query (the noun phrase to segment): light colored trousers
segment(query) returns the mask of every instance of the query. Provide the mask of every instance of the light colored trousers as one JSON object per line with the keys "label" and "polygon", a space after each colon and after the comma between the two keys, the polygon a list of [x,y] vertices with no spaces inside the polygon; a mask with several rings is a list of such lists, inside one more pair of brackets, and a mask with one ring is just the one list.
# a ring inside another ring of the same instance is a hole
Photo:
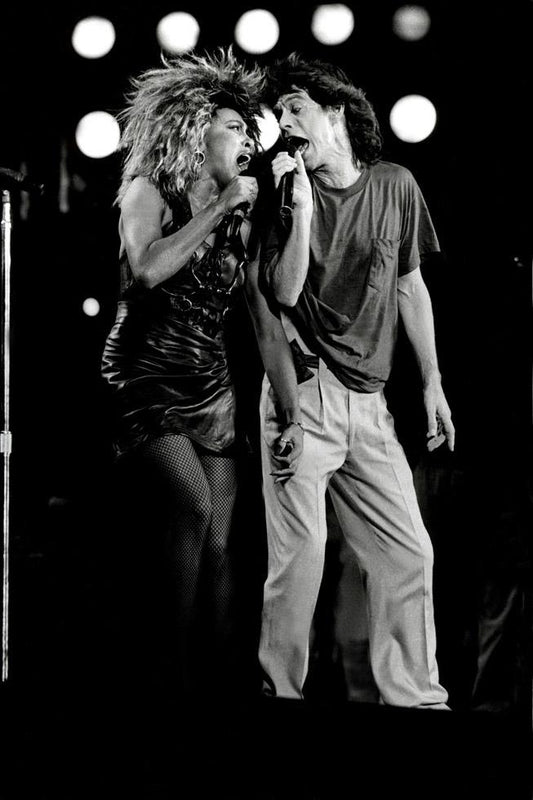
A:
{"label": "light colored trousers", "polygon": [[270,446],[279,433],[273,391],[265,375],[261,398],[263,484],[268,542],[268,575],[265,583],[259,658],[265,674],[264,692],[287,698],[301,698],[308,667],[310,630],[323,572],[327,532],[325,495],[328,484],[335,512],[345,538],[356,555],[365,584],[369,632],[370,663],[382,703],[407,707],[444,707],[448,694],[439,682],[432,594],[433,548],[421,517],[411,472],[382,392],[363,394],[345,388],[321,360],[313,377],[299,386],[305,446],[295,475],[283,484],[273,483]]}

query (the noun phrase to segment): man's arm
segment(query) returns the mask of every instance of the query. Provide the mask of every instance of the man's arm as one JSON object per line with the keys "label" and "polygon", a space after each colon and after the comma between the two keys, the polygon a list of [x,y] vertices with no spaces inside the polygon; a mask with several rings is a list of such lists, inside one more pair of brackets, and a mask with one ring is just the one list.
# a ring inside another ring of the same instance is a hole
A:
{"label": "man's arm", "polygon": [[455,432],[450,410],[442,388],[436,349],[433,311],[429,293],[419,268],[398,278],[398,297],[399,311],[409,340],[413,348],[421,374],[428,425],[427,435],[429,448],[433,449],[432,444],[438,435],[443,434],[450,450],[454,450]]}
{"label": "man's arm", "polygon": [[296,374],[291,350],[279,317],[271,309],[258,285],[258,258],[247,268],[246,298],[256,334],[259,349],[265,370],[275,393],[280,411],[279,428],[280,433],[271,446],[273,467],[272,474],[276,482],[287,480],[296,471],[297,463],[302,451],[303,437]]}
{"label": "man's arm", "polygon": [[297,151],[293,159],[287,152],[280,152],[272,162],[275,186],[279,185],[282,175],[294,169],[292,227],[282,252],[279,257],[272,258],[266,268],[267,279],[277,301],[282,305],[291,307],[295,306],[304,284],[309,267],[310,233],[311,219],[313,210],[311,186],[305,170],[301,154]]}

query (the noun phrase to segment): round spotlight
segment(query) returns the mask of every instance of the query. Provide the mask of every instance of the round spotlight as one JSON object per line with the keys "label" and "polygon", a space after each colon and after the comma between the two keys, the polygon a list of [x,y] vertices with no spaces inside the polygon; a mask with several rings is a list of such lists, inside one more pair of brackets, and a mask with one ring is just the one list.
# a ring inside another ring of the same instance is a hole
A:
{"label": "round spotlight", "polygon": [[432,102],[424,96],[413,94],[400,98],[394,105],[390,113],[390,122],[391,128],[397,137],[403,141],[413,143],[421,142],[429,136],[434,130],[437,117],[436,110]]}
{"label": "round spotlight", "polygon": [[193,49],[196,45],[199,37],[200,29],[199,24],[194,16],[186,12],[174,12],[162,17],[157,26],[156,33],[157,39],[161,47],[169,53],[178,54],[184,53]]}
{"label": "round spotlight", "polygon": [[117,150],[120,138],[120,131],[118,122],[112,114],[102,111],[95,111],[87,114],[80,119],[76,128],[75,135],[76,144],[84,155],[93,158],[102,158],[110,155]]}
{"label": "round spotlight", "polygon": [[74,49],[80,56],[91,59],[100,58],[107,54],[112,48],[115,42],[115,29],[112,23],[108,19],[97,16],[92,16],[79,21],[75,26],[71,38],[71,42]]}
{"label": "round spotlight", "polygon": [[277,120],[271,109],[267,106],[262,104],[261,108],[264,116],[258,116],[257,118],[260,134],[260,144],[263,150],[266,151],[270,149],[278,139],[280,134],[280,128]]}
{"label": "round spotlight", "polygon": [[316,39],[323,44],[330,45],[337,45],[347,40],[352,33],[354,28],[354,17],[352,12],[346,5],[340,4],[318,5],[313,14],[311,24],[311,30]]}
{"label": "round spotlight", "polygon": [[82,305],[83,312],[88,316],[91,317],[97,316],[100,311],[100,306],[99,301],[92,297],[90,297],[85,299]]}
{"label": "round spotlight", "polygon": [[241,16],[236,25],[234,35],[238,44],[244,51],[255,54],[261,54],[270,51],[276,44],[279,38],[279,24],[276,18],[271,12],[264,9],[255,9],[246,12]]}
{"label": "round spotlight", "polygon": [[392,28],[394,32],[398,37],[408,41],[420,40],[428,33],[431,23],[430,15],[424,7],[416,5],[406,5],[397,9],[393,16]]}

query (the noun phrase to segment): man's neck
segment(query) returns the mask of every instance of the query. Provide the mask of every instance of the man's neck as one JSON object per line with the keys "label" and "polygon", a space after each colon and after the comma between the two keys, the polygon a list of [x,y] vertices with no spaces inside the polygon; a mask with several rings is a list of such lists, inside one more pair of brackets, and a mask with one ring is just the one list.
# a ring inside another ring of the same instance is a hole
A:
{"label": "man's neck", "polygon": [[332,188],[346,188],[353,185],[357,181],[360,176],[362,171],[360,165],[355,163],[352,157],[347,157],[337,158],[333,161],[322,165],[312,172],[323,184]]}

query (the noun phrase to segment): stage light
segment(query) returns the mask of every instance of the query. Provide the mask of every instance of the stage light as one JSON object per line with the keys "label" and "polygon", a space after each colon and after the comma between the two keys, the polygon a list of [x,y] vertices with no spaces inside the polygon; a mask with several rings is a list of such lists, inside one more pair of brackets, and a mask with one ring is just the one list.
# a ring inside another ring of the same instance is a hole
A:
{"label": "stage light", "polygon": [[266,151],[271,148],[278,139],[280,134],[280,128],[277,120],[271,109],[267,105],[262,105],[263,116],[258,116],[257,118],[260,132],[260,144],[264,151]]}
{"label": "stage light", "polygon": [[108,53],[112,48],[115,42],[115,29],[111,21],[105,18],[97,16],[92,16],[79,21],[74,28],[71,39],[72,46],[77,53],[83,57],[93,59],[102,57]]}
{"label": "stage light", "polygon": [[431,134],[435,127],[437,116],[435,107],[429,99],[421,95],[411,94],[400,98],[394,105],[390,113],[390,122],[391,128],[397,137],[403,141],[413,143],[417,143],[425,139]]}
{"label": "stage light", "polygon": [[317,6],[312,16],[311,27],[312,32],[316,39],[323,44],[330,45],[337,45],[347,40],[352,33],[354,28],[354,19],[352,11],[345,5],[341,4],[326,4]]}
{"label": "stage light", "polygon": [[410,41],[420,40],[427,34],[431,24],[430,16],[428,12],[424,7],[416,5],[406,5],[397,9],[393,17],[392,27],[395,34],[400,38]]}
{"label": "stage light", "polygon": [[97,316],[100,311],[100,306],[99,301],[92,297],[90,297],[85,299],[82,305],[83,312],[88,316],[91,317]]}
{"label": "stage light", "polygon": [[199,24],[194,16],[186,12],[175,12],[167,15],[160,20],[157,26],[156,35],[159,43],[164,50],[170,53],[179,54],[192,50],[196,45],[199,37],[200,29]]}
{"label": "stage light", "polygon": [[279,25],[275,16],[270,12],[264,9],[255,9],[244,13],[237,22],[234,33],[236,42],[244,51],[255,54],[261,54],[270,51],[276,44],[279,38]]}
{"label": "stage light", "polygon": [[119,124],[112,114],[102,111],[96,111],[86,114],[78,123],[75,134],[75,139],[78,147],[84,155],[93,158],[102,158],[111,155],[118,147],[120,136]]}

